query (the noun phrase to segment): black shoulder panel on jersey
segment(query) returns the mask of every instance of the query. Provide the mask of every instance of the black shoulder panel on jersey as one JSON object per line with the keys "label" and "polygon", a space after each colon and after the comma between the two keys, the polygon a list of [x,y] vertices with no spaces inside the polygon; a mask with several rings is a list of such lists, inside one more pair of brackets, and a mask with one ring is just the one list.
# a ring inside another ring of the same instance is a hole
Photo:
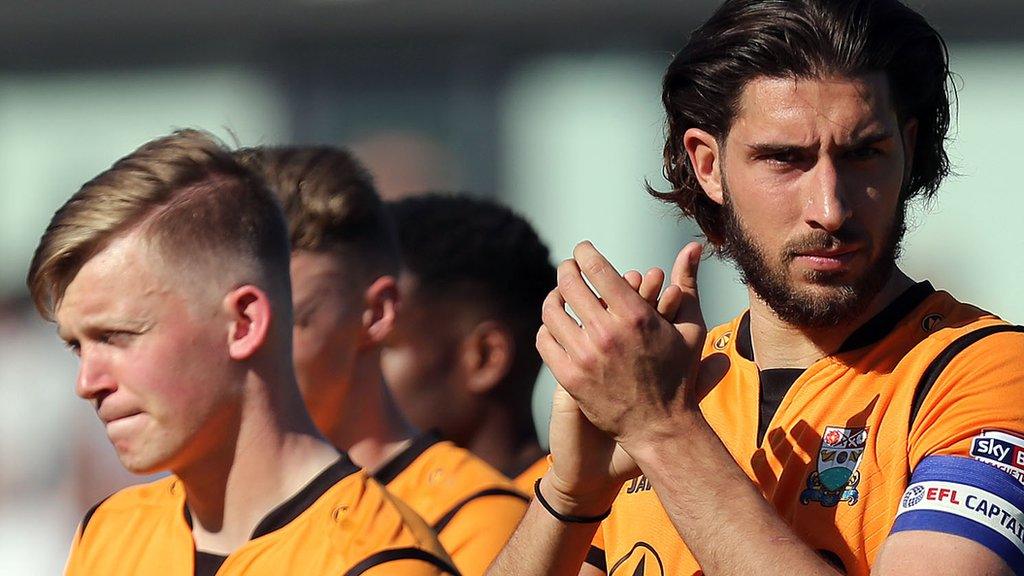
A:
{"label": "black shoulder panel on jersey", "polygon": [[85,532],[87,526],[91,520],[92,517],[99,507],[110,498],[114,494],[111,494],[104,498],[89,509],[85,514],[81,522],[81,532],[83,539]]}
{"label": "black shoulder panel on jersey", "polygon": [[951,343],[935,358],[924,372],[915,390],[909,421],[909,427],[913,428],[914,423],[926,397],[944,370],[958,354],[973,344],[993,334],[1008,332],[1019,332],[1024,333],[1024,327],[1012,325],[997,325],[979,329],[962,336]]}
{"label": "black shoulder panel on jersey", "polygon": [[492,496],[507,496],[519,499],[525,502],[529,502],[530,498],[515,490],[499,488],[484,489],[466,498],[457,504],[435,523],[432,529],[439,534],[462,508],[471,502],[480,498]]}
{"label": "black shoulder panel on jersey", "polygon": [[422,433],[411,442],[407,447],[378,469],[373,476],[378,482],[386,486],[425,452],[430,448],[441,441],[440,434],[433,430]]}
{"label": "black shoulder panel on jersey", "polygon": [[585,559],[585,563],[586,563],[606,573],[607,573],[607,566],[605,552],[596,546],[591,545]]}
{"label": "black shoulder panel on jersey", "polygon": [[343,576],[359,576],[375,566],[389,562],[401,560],[417,560],[426,562],[437,567],[443,571],[454,576],[459,576],[459,572],[449,563],[423,550],[415,548],[400,548],[382,551],[372,555],[363,560],[346,572]]}
{"label": "black shoulder panel on jersey", "polygon": [[268,513],[259,523],[250,537],[254,539],[282,528],[296,519],[337,483],[360,470],[352,461],[347,454],[342,454],[338,460],[319,474],[297,493]]}

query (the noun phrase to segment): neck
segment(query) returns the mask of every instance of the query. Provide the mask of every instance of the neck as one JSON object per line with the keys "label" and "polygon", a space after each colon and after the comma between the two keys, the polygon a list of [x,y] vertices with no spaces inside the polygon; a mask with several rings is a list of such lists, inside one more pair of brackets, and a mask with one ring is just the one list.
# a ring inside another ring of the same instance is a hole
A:
{"label": "neck", "polygon": [[175,470],[185,487],[188,508],[193,519],[193,536],[197,550],[226,555],[248,541],[259,522],[265,515],[299,491],[318,474],[339,458],[339,453],[322,438],[306,413],[294,381],[286,380],[278,383],[248,382],[241,404],[222,432],[216,435],[219,442],[191,464]]}
{"label": "neck", "polygon": [[346,399],[339,422],[331,434],[329,439],[337,447],[348,452],[355,463],[371,472],[377,469],[406,446],[416,434],[416,430],[403,418],[386,388],[380,368],[380,355],[379,348],[356,354]]}
{"label": "neck", "polygon": [[485,412],[484,417],[480,419],[481,424],[470,436],[459,443],[492,466],[507,475],[515,475],[546,454],[539,443],[532,423],[520,423],[508,410],[501,406],[490,405]]}
{"label": "neck", "polygon": [[912,280],[896,267],[884,286],[866,307],[855,317],[838,325],[818,328],[809,328],[787,323],[781,319],[748,287],[750,302],[750,328],[756,363],[760,369],[783,368],[806,368],[819,359],[835,352],[852,333],[887,306],[913,284]]}

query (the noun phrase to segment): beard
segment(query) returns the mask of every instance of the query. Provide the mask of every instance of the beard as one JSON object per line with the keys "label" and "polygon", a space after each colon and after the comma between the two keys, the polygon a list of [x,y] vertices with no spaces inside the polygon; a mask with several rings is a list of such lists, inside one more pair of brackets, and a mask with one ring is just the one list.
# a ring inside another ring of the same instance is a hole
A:
{"label": "beard", "polygon": [[[858,318],[890,278],[901,251],[901,243],[906,230],[906,202],[901,199],[887,233],[878,250],[867,232],[849,225],[832,233],[819,229],[788,242],[774,261],[770,260],[764,249],[748,232],[735,210],[726,186],[724,190],[723,221],[721,256],[732,261],[742,279],[785,323],[806,328],[820,328],[833,326]],[[831,250],[856,242],[873,258],[858,277],[846,279],[843,272],[807,271],[803,278],[816,286],[817,290],[799,288],[789,276],[790,265],[799,254],[817,250]]]}

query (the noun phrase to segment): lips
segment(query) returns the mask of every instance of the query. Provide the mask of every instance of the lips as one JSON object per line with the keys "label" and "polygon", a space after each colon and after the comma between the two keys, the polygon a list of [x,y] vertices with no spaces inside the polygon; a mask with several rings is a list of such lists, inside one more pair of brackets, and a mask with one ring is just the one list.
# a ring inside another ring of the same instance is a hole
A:
{"label": "lips", "polygon": [[843,246],[832,249],[827,249],[813,250],[801,252],[796,255],[798,257],[823,258],[833,258],[837,259],[843,256],[850,254],[859,250],[858,246],[849,245],[847,246]]}
{"label": "lips", "polygon": [[860,250],[860,246],[852,245],[847,245],[829,249],[819,249],[802,251],[796,254],[794,258],[801,266],[817,272],[826,273],[838,273],[847,270],[851,262]]}
{"label": "lips", "polygon": [[141,411],[132,409],[126,409],[124,410],[115,410],[99,411],[98,415],[100,419],[106,426],[113,422],[141,414]]}

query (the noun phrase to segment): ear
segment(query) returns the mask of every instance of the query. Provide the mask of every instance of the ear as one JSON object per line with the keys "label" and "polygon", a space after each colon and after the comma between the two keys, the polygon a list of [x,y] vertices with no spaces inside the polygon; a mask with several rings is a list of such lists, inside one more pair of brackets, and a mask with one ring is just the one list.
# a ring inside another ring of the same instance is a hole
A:
{"label": "ear", "polygon": [[369,346],[380,346],[393,331],[400,298],[396,280],[393,276],[385,275],[376,279],[364,292],[364,310],[362,316],[362,326],[364,343]]}
{"label": "ear", "polygon": [[724,201],[720,167],[721,161],[719,145],[716,138],[706,131],[696,128],[690,128],[683,134],[683,143],[697,179],[707,197],[717,204],[722,205]]}
{"label": "ear", "polygon": [[461,362],[466,376],[465,381],[470,393],[481,395],[488,393],[500,384],[511,369],[515,353],[515,341],[511,330],[504,324],[497,321],[487,320],[477,324],[463,339]]}
{"label": "ear", "polygon": [[902,128],[901,133],[902,138],[905,164],[905,180],[909,179],[913,163],[913,159],[916,143],[917,134],[919,125],[917,119],[911,118],[905,122]]}
{"label": "ear", "polygon": [[244,285],[228,293],[223,299],[222,304],[229,317],[228,340],[228,349],[230,357],[237,361],[249,359],[265,344],[269,336],[273,314],[269,297],[262,289],[252,285]]}

